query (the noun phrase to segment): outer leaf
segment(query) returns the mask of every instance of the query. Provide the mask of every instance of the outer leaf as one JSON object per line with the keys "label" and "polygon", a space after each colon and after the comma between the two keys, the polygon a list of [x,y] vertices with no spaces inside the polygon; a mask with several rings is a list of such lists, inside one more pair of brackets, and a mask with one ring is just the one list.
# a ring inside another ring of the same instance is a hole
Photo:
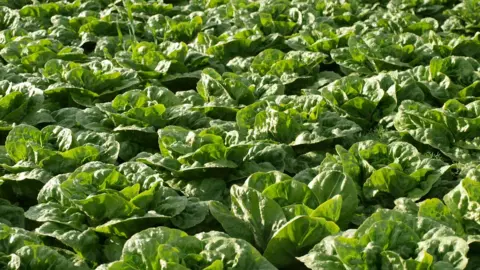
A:
{"label": "outer leaf", "polygon": [[313,246],[326,236],[335,234],[341,230],[334,222],[328,221],[322,218],[318,218],[305,216],[300,216],[291,220],[276,232],[265,249],[264,256],[277,267],[282,268],[295,265],[295,257],[302,255],[309,251]]}
{"label": "outer leaf", "polygon": [[350,177],[339,171],[323,171],[312,180],[309,184],[309,186],[321,203],[325,202],[337,195],[341,195],[343,200],[341,214],[338,223],[341,226],[346,226],[349,222],[358,205],[358,201],[356,185]]}

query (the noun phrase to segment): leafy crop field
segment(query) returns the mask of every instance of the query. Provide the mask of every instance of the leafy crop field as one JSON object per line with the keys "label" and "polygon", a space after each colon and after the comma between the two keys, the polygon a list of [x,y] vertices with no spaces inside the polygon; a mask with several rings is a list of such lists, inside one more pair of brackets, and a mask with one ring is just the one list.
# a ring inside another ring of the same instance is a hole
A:
{"label": "leafy crop field", "polygon": [[0,0],[0,269],[17,270],[219,270],[226,269],[249,270],[291,269],[336,270],[344,269],[427,270],[480,269],[480,31],[480,0],[422,0],[361,1],[357,0],[62,0]]}

